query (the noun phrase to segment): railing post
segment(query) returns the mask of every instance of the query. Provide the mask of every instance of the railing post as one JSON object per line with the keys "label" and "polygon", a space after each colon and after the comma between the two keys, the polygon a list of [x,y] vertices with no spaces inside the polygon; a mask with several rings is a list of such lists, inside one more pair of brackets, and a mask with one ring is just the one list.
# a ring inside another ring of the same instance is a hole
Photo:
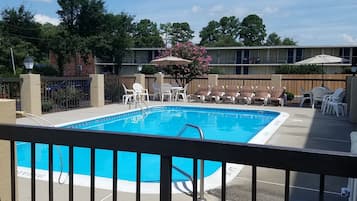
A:
{"label": "railing post", "polygon": [[90,75],[91,81],[90,88],[90,92],[91,106],[94,107],[100,107],[104,106],[104,75],[102,74],[92,74]]}
{"label": "railing post", "polygon": [[218,74],[208,74],[208,86],[213,87],[218,86]]}
{"label": "railing post", "polygon": [[[11,158],[10,141],[0,140],[0,178],[0,200],[16,200],[13,196],[17,197],[16,189],[17,191],[16,185],[12,185],[17,183],[16,181],[16,159],[15,161],[15,167],[11,167]],[[16,124],[16,101],[11,99],[0,99],[0,123],[12,124]],[[14,178],[10,178],[12,177],[11,171],[13,171]],[[11,168],[15,168],[14,170],[11,170]],[[15,189],[11,188],[15,187]],[[14,191],[12,194],[12,190]],[[16,158],[16,154],[15,157]]]}
{"label": "railing post", "polygon": [[204,194],[204,160],[201,159],[200,162],[200,195],[198,200],[203,201],[205,201]]}
{"label": "railing post", "polygon": [[172,172],[172,157],[170,156],[163,156],[162,154],[160,162],[160,201],[171,201],[171,186],[172,176],[171,178]]}
{"label": "railing post", "polygon": [[145,83],[145,74],[135,74],[135,82],[140,84],[144,87],[142,88],[146,88]]}
{"label": "railing post", "polygon": [[272,74],[271,77],[271,86],[276,87],[280,87],[282,86],[281,82],[282,80],[282,75],[278,74]]}
{"label": "railing post", "polygon": [[40,75],[38,74],[21,74],[20,77],[22,79],[21,86],[21,106],[22,110],[28,113],[36,115],[40,115],[42,114],[41,107],[41,84]]}
{"label": "railing post", "polygon": [[158,86],[162,87],[161,86],[164,82],[164,74],[160,72],[155,74],[154,74],[156,81],[156,82],[158,85]]}

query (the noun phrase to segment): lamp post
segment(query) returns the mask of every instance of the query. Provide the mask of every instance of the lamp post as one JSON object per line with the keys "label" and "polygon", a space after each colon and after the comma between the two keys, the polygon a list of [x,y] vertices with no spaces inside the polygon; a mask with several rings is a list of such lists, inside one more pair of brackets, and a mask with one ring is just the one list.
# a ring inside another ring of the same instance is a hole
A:
{"label": "lamp post", "polygon": [[28,72],[29,73],[31,73],[32,70],[34,65],[34,61],[32,57],[28,56],[26,56],[24,60],[24,64],[25,68]]}
{"label": "lamp post", "polygon": [[141,66],[143,65],[138,65],[137,70],[139,73],[140,73],[143,67]]}
{"label": "lamp post", "polygon": [[357,70],[357,66],[352,66],[351,69],[352,74],[353,72],[353,76],[355,76]]}

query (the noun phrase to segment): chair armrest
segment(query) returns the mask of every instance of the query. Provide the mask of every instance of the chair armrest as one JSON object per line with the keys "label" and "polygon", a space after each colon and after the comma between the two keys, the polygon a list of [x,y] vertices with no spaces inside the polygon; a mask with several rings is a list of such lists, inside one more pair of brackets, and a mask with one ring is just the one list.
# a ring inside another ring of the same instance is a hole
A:
{"label": "chair armrest", "polygon": [[133,94],[136,92],[132,89],[127,89],[126,91]]}

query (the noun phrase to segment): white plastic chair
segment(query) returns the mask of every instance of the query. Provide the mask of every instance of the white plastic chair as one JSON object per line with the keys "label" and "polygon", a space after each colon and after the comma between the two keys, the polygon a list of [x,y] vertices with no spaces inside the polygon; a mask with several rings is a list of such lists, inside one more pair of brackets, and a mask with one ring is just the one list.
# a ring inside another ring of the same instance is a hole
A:
{"label": "white plastic chair", "polygon": [[314,88],[313,88],[311,92],[312,94],[312,108],[315,108],[316,103],[322,102],[320,103],[322,103],[324,96],[329,94],[330,92],[327,88],[323,87],[316,87]]}
{"label": "white plastic chair", "polygon": [[159,97],[160,100],[161,96],[161,92],[160,87],[157,82],[153,82],[152,86],[153,88],[153,93],[154,91],[153,95],[153,99],[154,101],[156,97]]}
{"label": "white plastic chair", "polygon": [[185,102],[187,102],[187,92],[188,84],[185,84],[184,88],[181,90],[179,90],[176,97],[178,100],[182,97],[182,100]]}
{"label": "white plastic chair", "polygon": [[335,113],[337,117],[341,114],[343,117],[345,114],[346,104],[342,103],[343,99],[345,95],[345,90],[341,88],[337,88],[334,93],[330,95],[326,95],[323,100],[321,108],[323,114],[329,113],[330,114]]}
{"label": "white plastic chair", "polygon": [[130,89],[127,89],[127,88],[123,82],[122,85],[122,86],[124,90],[124,95],[122,96],[123,104],[127,104],[129,101],[130,100],[134,98],[134,90]]}
{"label": "white plastic chair", "polygon": [[302,96],[300,104],[300,107],[302,107],[305,101],[309,100],[310,102],[310,106],[312,103],[312,95],[311,91],[305,91],[303,87],[301,87],[301,92]]}
{"label": "white plastic chair", "polygon": [[134,99],[136,101],[140,101],[138,102],[142,101],[142,99],[146,97],[147,102],[149,102],[149,95],[148,90],[143,88],[143,86],[139,83],[134,83],[133,86],[134,94],[135,92]]}
{"label": "white plastic chair", "polygon": [[172,88],[171,84],[167,83],[163,83],[161,86],[161,101],[163,102],[165,96],[168,96],[169,99],[167,100],[171,101],[172,99],[171,86]]}

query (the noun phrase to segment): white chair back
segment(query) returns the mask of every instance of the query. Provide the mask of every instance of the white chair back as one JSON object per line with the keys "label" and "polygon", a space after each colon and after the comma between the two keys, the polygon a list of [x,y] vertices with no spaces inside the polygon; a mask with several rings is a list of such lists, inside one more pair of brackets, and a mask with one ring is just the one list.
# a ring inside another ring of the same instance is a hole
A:
{"label": "white chair back", "polygon": [[167,93],[171,92],[171,86],[172,88],[171,84],[167,83],[163,83],[161,87],[161,93]]}
{"label": "white chair back", "polygon": [[139,83],[134,83],[133,86],[133,90],[137,93],[142,93],[144,89],[142,85]]}
{"label": "white chair back", "polygon": [[332,95],[332,101],[338,102],[342,102],[343,99],[345,95],[345,90],[343,88],[339,88],[335,90],[335,91]]}
{"label": "white chair back", "polygon": [[157,82],[153,82],[152,86],[155,93],[156,92],[160,92],[160,87]]}
{"label": "white chair back", "polygon": [[313,88],[311,92],[313,96],[313,99],[316,100],[322,100],[324,95],[328,94],[329,92],[329,90],[327,88],[323,87],[316,87],[314,88]]}

